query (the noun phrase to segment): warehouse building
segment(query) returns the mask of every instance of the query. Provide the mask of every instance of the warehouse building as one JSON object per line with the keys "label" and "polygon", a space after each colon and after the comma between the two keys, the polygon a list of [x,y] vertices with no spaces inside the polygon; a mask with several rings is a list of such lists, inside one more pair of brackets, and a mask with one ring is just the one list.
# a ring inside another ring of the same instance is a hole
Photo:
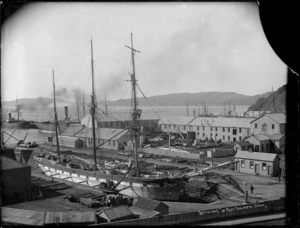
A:
{"label": "warehouse building", "polygon": [[266,114],[255,119],[256,120],[251,121],[251,133],[255,135],[258,134],[269,134],[267,135],[276,134],[285,134],[286,122],[286,115],[285,115],[281,113],[276,113],[272,114]]}
{"label": "warehouse building", "polygon": [[235,170],[242,173],[246,173],[250,174],[268,176],[278,176],[280,173],[280,159],[277,154],[269,153],[257,152],[241,151],[237,151],[235,157],[238,161],[235,166]]}
{"label": "warehouse building", "polygon": [[178,116],[176,117],[165,117],[159,121],[159,126],[163,132],[167,132],[176,133],[180,132],[188,138],[193,140],[197,139],[206,140],[212,140],[216,141],[220,140],[224,142],[234,142],[241,141],[245,138],[250,135],[250,122],[254,119],[252,118],[223,117],[188,117]]}
{"label": "warehouse building", "polygon": [[[132,121],[131,117],[132,118],[130,113],[124,113],[112,114],[106,115],[102,113],[103,114],[97,114],[95,118],[95,126],[99,128],[105,128],[124,129],[130,126]],[[143,132],[147,134],[148,133],[155,132],[159,129],[157,129],[158,119],[159,119],[156,114],[150,113],[142,113],[140,121],[140,123],[143,129]],[[87,127],[92,128],[91,114],[90,116],[90,114],[86,116],[81,120],[81,124],[86,126]]]}

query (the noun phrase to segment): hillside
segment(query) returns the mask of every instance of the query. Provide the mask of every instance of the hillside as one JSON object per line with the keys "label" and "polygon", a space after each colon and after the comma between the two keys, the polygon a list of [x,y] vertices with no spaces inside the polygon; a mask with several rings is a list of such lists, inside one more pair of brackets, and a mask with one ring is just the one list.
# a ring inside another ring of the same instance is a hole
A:
{"label": "hillside", "polygon": [[[271,93],[269,92],[260,95],[250,96],[239,94],[232,92],[201,92],[199,93],[178,93],[163,95],[153,96],[147,98],[151,105],[156,106],[187,106],[187,102],[189,106],[197,106],[201,105],[205,102],[206,105],[223,106],[224,102],[227,107],[230,101],[230,105],[243,106],[248,106],[254,103],[257,99],[266,97]],[[27,98],[19,99],[18,103],[21,109],[48,109],[53,107],[53,100],[50,98],[46,98],[41,97],[37,98]],[[110,101],[107,102],[109,106],[128,106],[132,100],[128,99],[122,99],[124,100]],[[71,102],[58,98],[57,101],[57,107],[63,108],[64,105],[71,106],[75,106],[75,102]],[[2,101],[2,108],[16,108],[16,101]],[[139,97],[138,99],[138,105],[143,106],[149,106],[148,102],[143,98]],[[104,101],[100,101],[99,104],[104,106]]]}
{"label": "hillside", "polygon": [[[272,92],[268,97],[264,97],[258,98],[256,102],[248,108],[248,111],[274,111],[273,96]],[[276,91],[274,92],[274,96],[276,112],[280,112],[285,113],[286,107],[286,85],[285,85],[281,87]]]}
{"label": "hillside", "polygon": [[[248,106],[254,103],[258,98],[262,97],[266,97],[271,93],[269,92],[260,95],[250,96],[239,94],[232,92],[201,92],[199,93],[177,93],[165,95],[154,96],[147,98],[151,105],[158,106],[187,106],[187,102],[189,106],[197,106],[203,104],[204,102],[208,105],[223,106],[225,102],[226,107],[230,103],[233,107],[233,105],[240,106]],[[112,101],[107,104],[111,105],[126,105],[130,104],[129,98],[124,100],[120,100],[112,102]],[[142,106],[144,105],[148,105],[148,102],[143,98],[138,98],[138,104]]]}

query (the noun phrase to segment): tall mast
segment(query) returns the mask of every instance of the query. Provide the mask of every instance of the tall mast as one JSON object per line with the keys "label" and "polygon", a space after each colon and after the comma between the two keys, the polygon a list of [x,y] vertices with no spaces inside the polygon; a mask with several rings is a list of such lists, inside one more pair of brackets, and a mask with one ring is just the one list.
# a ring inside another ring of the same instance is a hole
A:
{"label": "tall mast", "polygon": [[80,119],[79,112],[79,107],[78,100],[78,96],[77,91],[75,91],[76,97],[77,111],[77,115],[78,121]]}
{"label": "tall mast", "polygon": [[56,104],[55,89],[54,71],[54,69],[52,70],[53,80],[53,88],[54,104],[54,123],[56,136],[56,140],[57,152],[58,160],[60,160],[59,142],[58,133],[58,120],[57,115]]}
{"label": "tall mast", "polygon": [[20,114],[19,116],[19,111],[18,98],[16,93],[16,103],[17,115],[17,119],[19,122],[19,118]]}
{"label": "tall mast", "polygon": [[188,97],[186,97],[186,106],[187,110],[186,108],[187,114],[187,116],[189,116],[189,112],[188,101]]}
{"label": "tall mast", "polygon": [[273,103],[274,113],[276,113],[275,99],[275,95],[273,89],[273,85],[272,87],[272,91],[273,99]]}
{"label": "tall mast", "polygon": [[95,128],[95,107],[96,107],[95,103],[95,99],[94,80],[94,68],[93,51],[93,47],[92,38],[91,40],[91,60],[92,78],[92,86],[91,103],[91,111],[90,109],[92,120],[92,126],[93,144],[94,164],[94,168],[95,172],[97,170],[96,149],[96,145]]}
{"label": "tall mast", "polygon": [[226,115],[225,106],[225,101],[224,104],[224,117]]}
{"label": "tall mast", "polygon": [[84,98],[85,94],[84,96],[84,89],[83,92],[83,96],[82,94],[83,98],[83,117],[85,117],[85,102]]}
{"label": "tall mast", "polygon": [[135,52],[141,53],[140,52],[140,51],[134,49],[133,46],[133,35],[131,32],[131,47],[124,45],[131,50],[132,63],[133,71],[131,75],[131,79],[132,85],[133,94],[134,106],[132,116],[132,129],[134,136],[134,146],[135,164],[136,176],[139,176],[139,167],[138,160],[137,149],[139,133],[140,129],[138,125],[138,119],[140,118],[141,114],[141,110],[138,110],[137,108],[136,91],[136,87],[135,68],[134,56]]}
{"label": "tall mast", "polygon": [[105,92],[105,111],[106,117],[108,114],[107,103],[106,94]]}

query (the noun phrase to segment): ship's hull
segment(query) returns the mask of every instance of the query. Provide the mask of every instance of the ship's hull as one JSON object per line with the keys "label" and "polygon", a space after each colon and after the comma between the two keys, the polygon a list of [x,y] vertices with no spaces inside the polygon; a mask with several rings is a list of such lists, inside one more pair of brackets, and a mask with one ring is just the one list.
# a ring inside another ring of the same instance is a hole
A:
{"label": "ship's hull", "polygon": [[[36,122],[36,125],[39,130],[44,131],[53,131],[54,133],[55,129],[54,124],[51,122]],[[68,123],[66,122],[58,122],[59,130],[61,131],[65,129],[66,127],[67,129]]]}
{"label": "ship's hull", "polygon": [[11,128],[28,129],[37,129],[37,125],[32,121],[21,121],[11,122],[5,121],[1,121],[1,127],[4,128]]}
{"label": "ship's hull", "polygon": [[[122,178],[122,175],[117,175],[107,174],[99,172],[87,171],[69,168],[53,164],[51,162],[38,158],[37,162],[42,171],[48,176],[52,176],[58,178],[93,187],[94,186],[98,186],[102,183],[110,180],[116,183]],[[138,178],[125,178],[118,186],[116,189],[121,190],[120,193],[131,197],[144,197],[153,199],[157,200],[168,201],[178,201],[180,194],[180,186],[160,186],[155,183],[144,183],[143,181],[139,181]]]}

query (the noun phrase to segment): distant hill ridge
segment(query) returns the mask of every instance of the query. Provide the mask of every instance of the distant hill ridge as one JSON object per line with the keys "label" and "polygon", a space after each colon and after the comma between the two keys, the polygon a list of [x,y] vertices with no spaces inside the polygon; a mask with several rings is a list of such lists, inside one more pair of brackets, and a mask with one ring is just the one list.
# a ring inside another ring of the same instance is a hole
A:
{"label": "distant hill ridge", "polygon": [[261,97],[252,105],[248,108],[248,111],[269,111],[274,112],[274,99],[275,101],[275,111],[278,112],[285,113],[286,107],[286,85],[283,85],[283,86],[277,89],[278,90],[274,92],[274,97],[272,93],[268,94],[270,95],[266,97]]}
{"label": "distant hill ridge", "polygon": [[[200,92],[198,93],[176,93],[164,95],[160,95],[149,97],[147,98],[151,105],[156,106],[187,106],[187,102],[189,106],[197,106],[201,105],[205,102],[206,105],[223,106],[225,102],[225,106],[229,106],[229,101],[231,106],[235,105],[238,106],[248,106],[253,104],[260,98],[264,98],[269,96],[271,92],[253,96],[244,95],[233,92]],[[48,98],[40,97],[38,98],[23,98],[18,100],[18,102],[21,106],[21,108],[29,108],[33,109],[38,108],[46,108],[53,105],[53,98]],[[131,99],[122,99],[115,101],[107,101],[109,106],[126,106],[130,105]],[[68,105],[73,106],[75,101],[67,101],[63,99],[59,98],[57,100],[58,106],[63,105]],[[143,106],[148,106],[149,104],[145,99],[141,97],[137,99],[138,105]],[[3,107],[16,105],[16,101],[3,101],[2,104]],[[100,101],[99,104],[104,106],[104,101]]]}

